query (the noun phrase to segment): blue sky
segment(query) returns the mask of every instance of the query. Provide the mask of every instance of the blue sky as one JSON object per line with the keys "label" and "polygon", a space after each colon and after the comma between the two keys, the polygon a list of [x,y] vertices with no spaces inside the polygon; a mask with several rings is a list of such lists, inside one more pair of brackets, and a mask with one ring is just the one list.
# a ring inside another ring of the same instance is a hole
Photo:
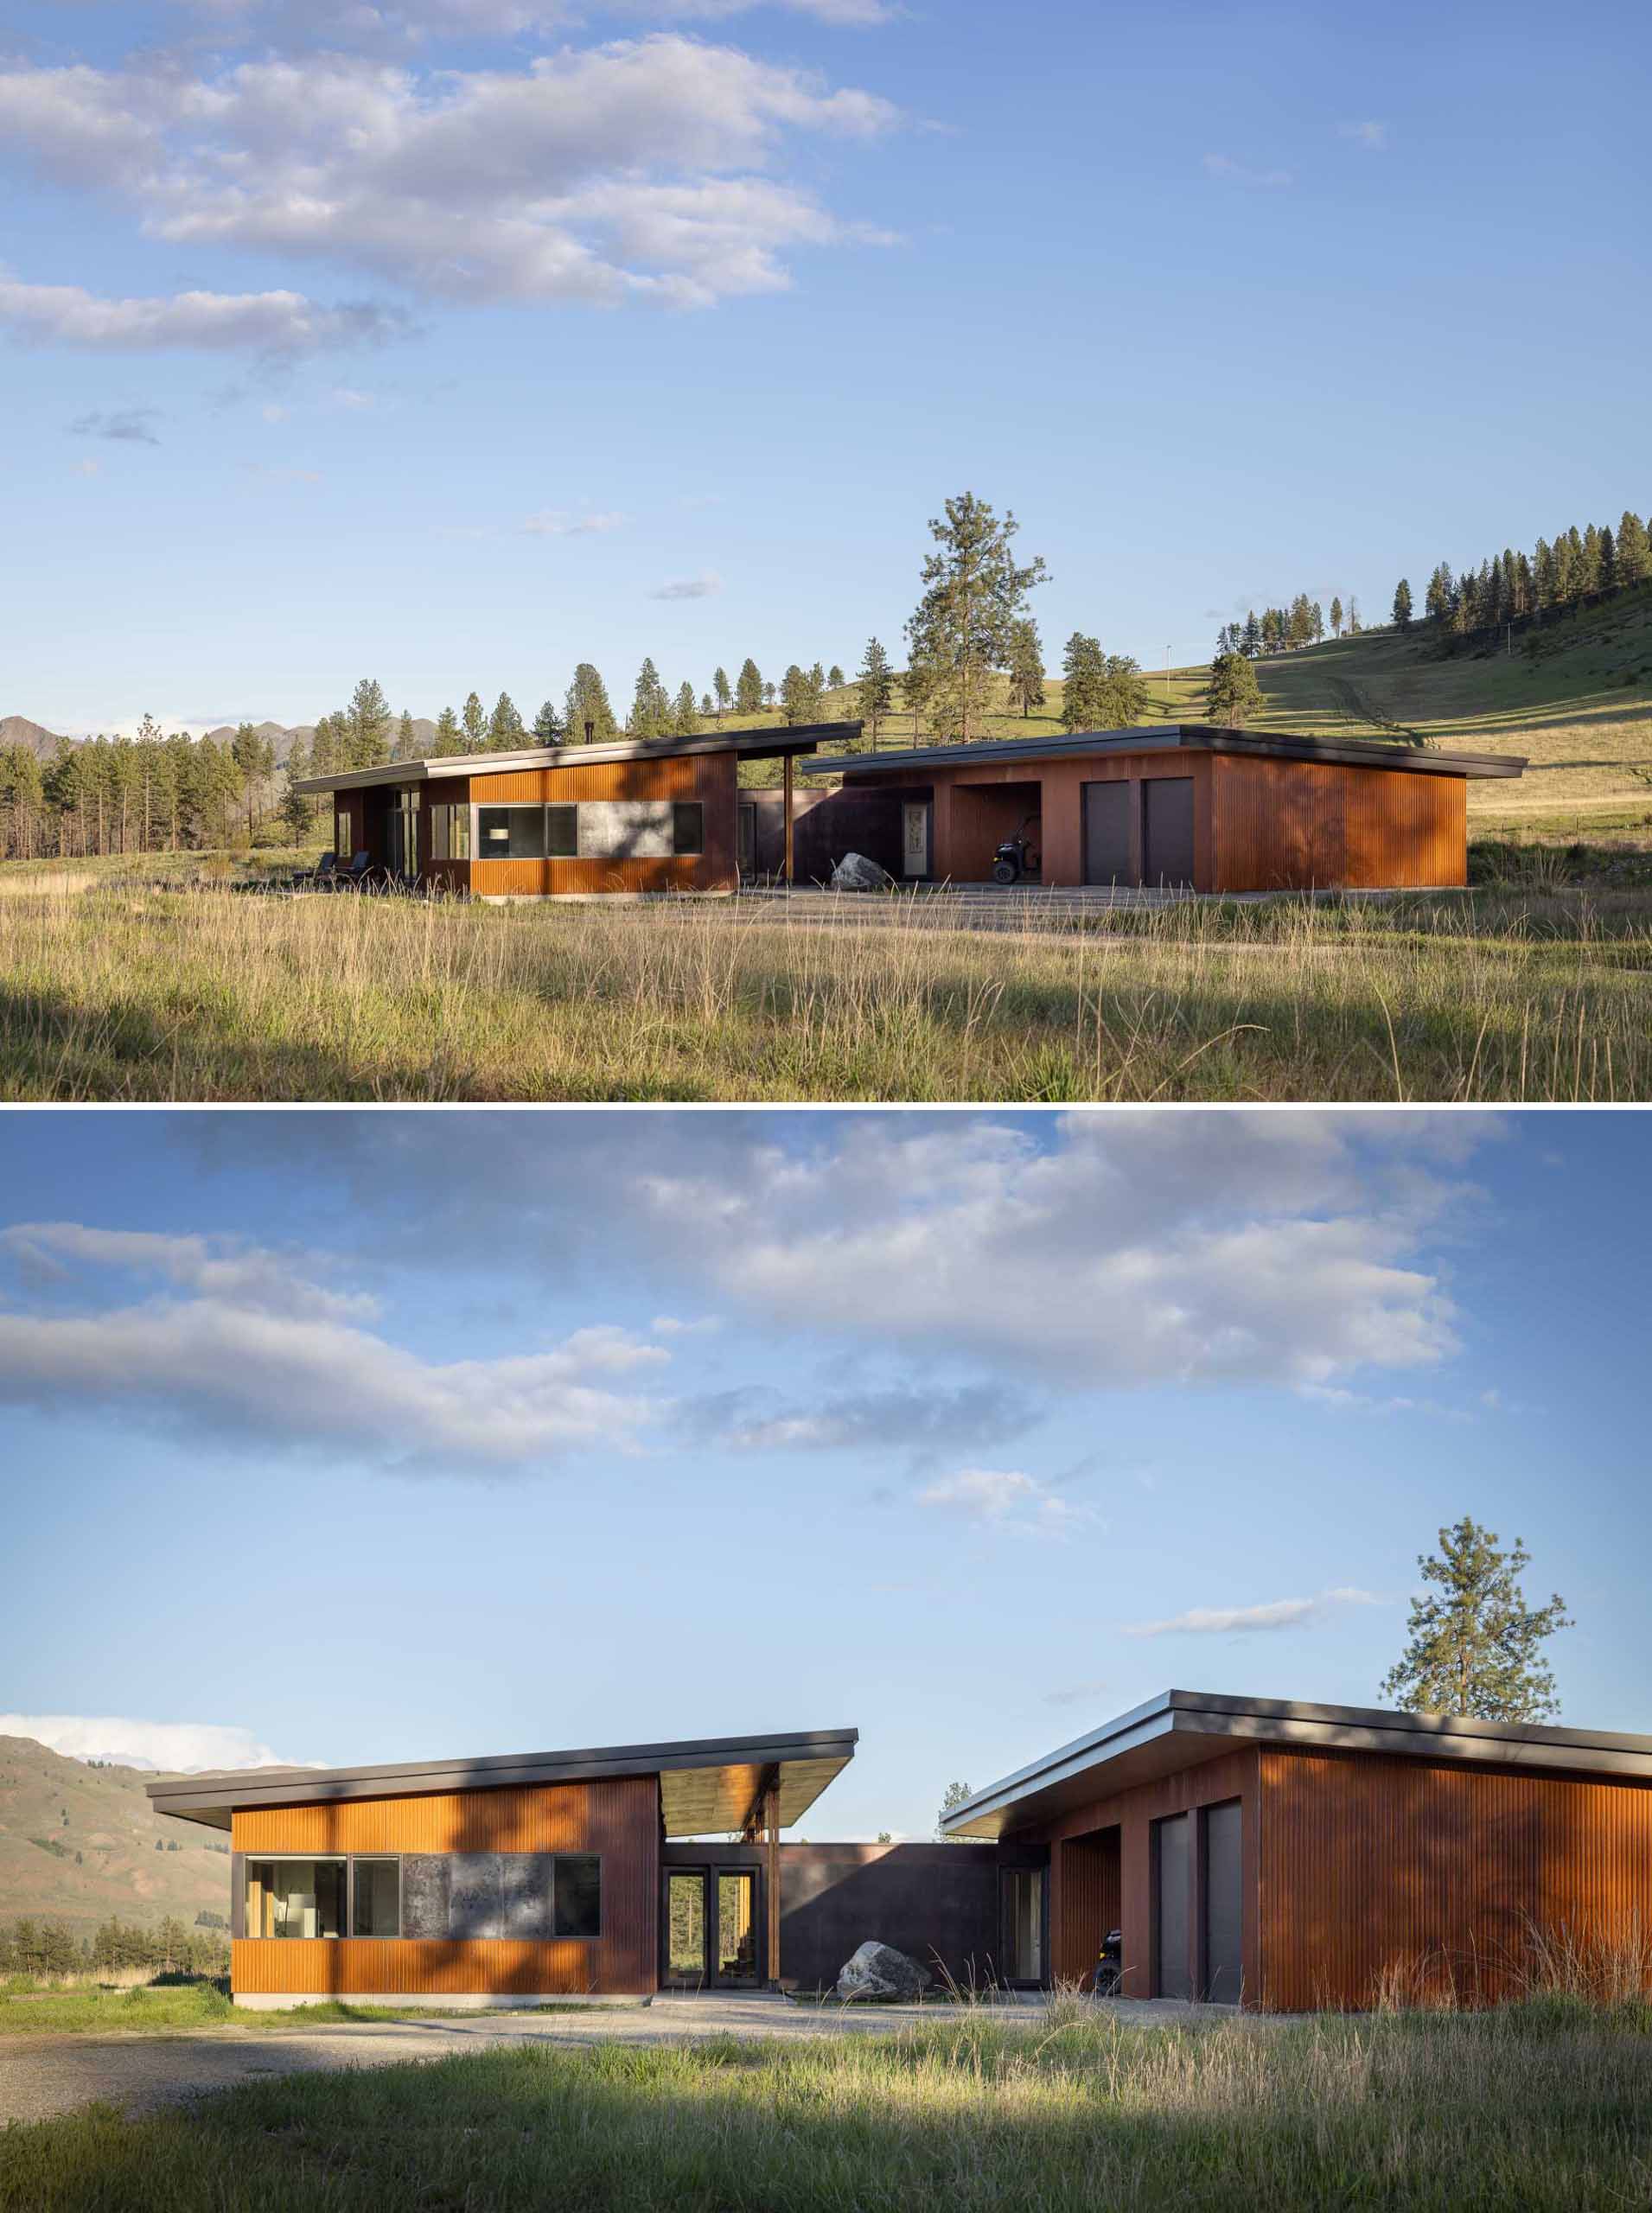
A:
{"label": "blue sky", "polygon": [[1369,1703],[1400,1646],[1416,1554],[1464,1511],[1533,1551],[1528,1595],[1562,1591],[1578,1619],[1553,1649],[1566,1718],[1634,1731],[1652,1724],[1644,1587],[1644,1133],[1638,1118],[1603,1115],[516,1113],[18,1113],[7,1117],[8,1196],[0,1228],[0,1400],[4,1403],[8,1565],[0,1728],[198,1765],[267,1755],[330,1763],[850,1724],[862,1753],[809,1826],[813,1834],[927,1834],[946,1783],[992,1778],[1168,1685]]}
{"label": "blue sky", "polygon": [[854,660],[872,630],[897,648],[933,513],[965,486],[1014,511],[1054,577],[1036,603],[1050,656],[1075,626],[1152,666],[1203,654],[1220,621],[1300,588],[1385,610],[1397,577],[1652,501],[1644,451],[1652,317],[1646,262],[1648,48],[1641,6],[1324,7],[917,0],[418,0],[344,7],[309,0],[14,4],[0,58],[0,483],[16,563],[0,616],[1,709],[71,730],[322,712],[367,672],[416,713],[506,687],[527,711],[590,657],[623,701],[643,654],[703,689],[717,663]]}

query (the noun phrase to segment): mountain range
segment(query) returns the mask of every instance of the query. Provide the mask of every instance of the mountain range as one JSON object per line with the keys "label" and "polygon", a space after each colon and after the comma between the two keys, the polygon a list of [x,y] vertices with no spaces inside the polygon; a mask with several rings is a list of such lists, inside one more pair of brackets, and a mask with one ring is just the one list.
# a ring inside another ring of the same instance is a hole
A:
{"label": "mountain range", "polygon": [[[64,741],[63,737],[19,714],[0,717],[0,749],[20,745],[41,759],[49,758]],[[254,725],[260,736],[272,742],[277,767],[284,765],[296,742],[307,741],[313,736],[314,725],[285,726],[267,719]],[[432,718],[414,717],[414,733],[421,748],[434,738],[435,724]],[[201,733],[221,744],[233,738],[238,725],[226,724]],[[70,737],[67,742],[76,746],[86,741]]]}

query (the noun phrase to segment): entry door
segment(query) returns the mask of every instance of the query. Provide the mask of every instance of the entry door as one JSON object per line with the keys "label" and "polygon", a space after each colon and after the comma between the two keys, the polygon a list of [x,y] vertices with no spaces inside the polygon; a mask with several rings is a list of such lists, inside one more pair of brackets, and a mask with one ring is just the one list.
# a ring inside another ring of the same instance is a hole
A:
{"label": "entry door", "polygon": [[1189,1944],[1190,1821],[1185,1813],[1155,1821],[1151,1830],[1154,1968],[1154,1996],[1186,1999],[1192,1995]]}
{"label": "entry door", "polygon": [[1241,1801],[1234,1800],[1208,1808],[1202,1814],[1204,1849],[1202,1947],[1203,1995],[1216,2002],[1238,2004],[1242,1988],[1242,1826]]}
{"label": "entry door", "polygon": [[668,1868],[665,1878],[663,1981],[675,1988],[757,1987],[762,1980],[762,1946],[759,1910],[759,1881],[756,1869]]}
{"label": "entry door", "polygon": [[1194,873],[1194,785],[1192,778],[1150,777],[1142,779],[1143,819],[1143,882],[1150,887],[1192,885]]}
{"label": "entry door", "polygon": [[1084,882],[1093,884],[1131,883],[1134,881],[1131,868],[1130,820],[1132,785],[1128,780],[1086,782],[1082,787],[1084,852]]}
{"label": "entry door", "polygon": [[738,871],[743,877],[756,873],[756,810],[755,802],[743,800],[738,806],[737,821],[737,864]]}
{"label": "entry door", "polygon": [[903,802],[903,876],[908,878],[926,877],[930,871],[930,826],[931,807],[928,802]]}

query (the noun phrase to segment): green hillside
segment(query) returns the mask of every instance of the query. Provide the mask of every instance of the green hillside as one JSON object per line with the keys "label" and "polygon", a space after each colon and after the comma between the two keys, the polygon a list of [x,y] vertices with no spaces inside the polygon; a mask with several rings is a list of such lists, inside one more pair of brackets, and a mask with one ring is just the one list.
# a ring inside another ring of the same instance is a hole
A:
{"label": "green hillside", "polygon": [[0,1923],[27,1916],[60,1922],[78,1936],[89,1935],[109,1916],[147,1927],[170,1914],[191,1927],[203,1910],[227,1917],[230,1881],[227,1836],[153,1813],[143,1786],[157,1777],[125,1766],[91,1767],[25,1738],[0,1735]]}
{"label": "green hillside", "polygon": [[[1460,640],[1445,652],[1426,623],[1405,635],[1383,628],[1261,660],[1256,666],[1266,704],[1255,728],[1325,736],[1420,738],[1450,749],[1523,755],[1531,762],[1522,782],[1470,785],[1470,808],[1487,821],[1560,813],[1594,824],[1611,812],[1652,814],[1652,584],[1591,609],[1557,614],[1513,638],[1513,650]],[[1153,718],[1201,720],[1206,667],[1146,672]],[[1011,711],[990,718],[983,736],[1036,737],[1059,730],[1062,685],[1052,675],[1043,711],[1026,718]],[[932,741],[932,734],[903,707],[885,722],[879,743],[885,748]],[[857,713],[852,686],[826,695],[825,715],[851,718]],[[746,770],[751,781],[775,781],[775,763],[753,763]],[[732,728],[773,719],[767,716],[727,719]]]}

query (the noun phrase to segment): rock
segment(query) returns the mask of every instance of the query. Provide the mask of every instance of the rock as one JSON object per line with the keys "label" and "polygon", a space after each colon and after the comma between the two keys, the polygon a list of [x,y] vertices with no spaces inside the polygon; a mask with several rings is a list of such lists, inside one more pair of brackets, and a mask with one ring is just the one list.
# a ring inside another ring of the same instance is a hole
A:
{"label": "rock", "polygon": [[928,1972],[910,1958],[890,1947],[871,1940],[862,1943],[841,1969],[836,1987],[842,1999],[917,1999],[932,1980]]}
{"label": "rock", "polygon": [[881,866],[865,857],[852,851],[845,854],[835,867],[831,880],[831,889],[840,890],[872,891],[892,888],[894,880]]}

